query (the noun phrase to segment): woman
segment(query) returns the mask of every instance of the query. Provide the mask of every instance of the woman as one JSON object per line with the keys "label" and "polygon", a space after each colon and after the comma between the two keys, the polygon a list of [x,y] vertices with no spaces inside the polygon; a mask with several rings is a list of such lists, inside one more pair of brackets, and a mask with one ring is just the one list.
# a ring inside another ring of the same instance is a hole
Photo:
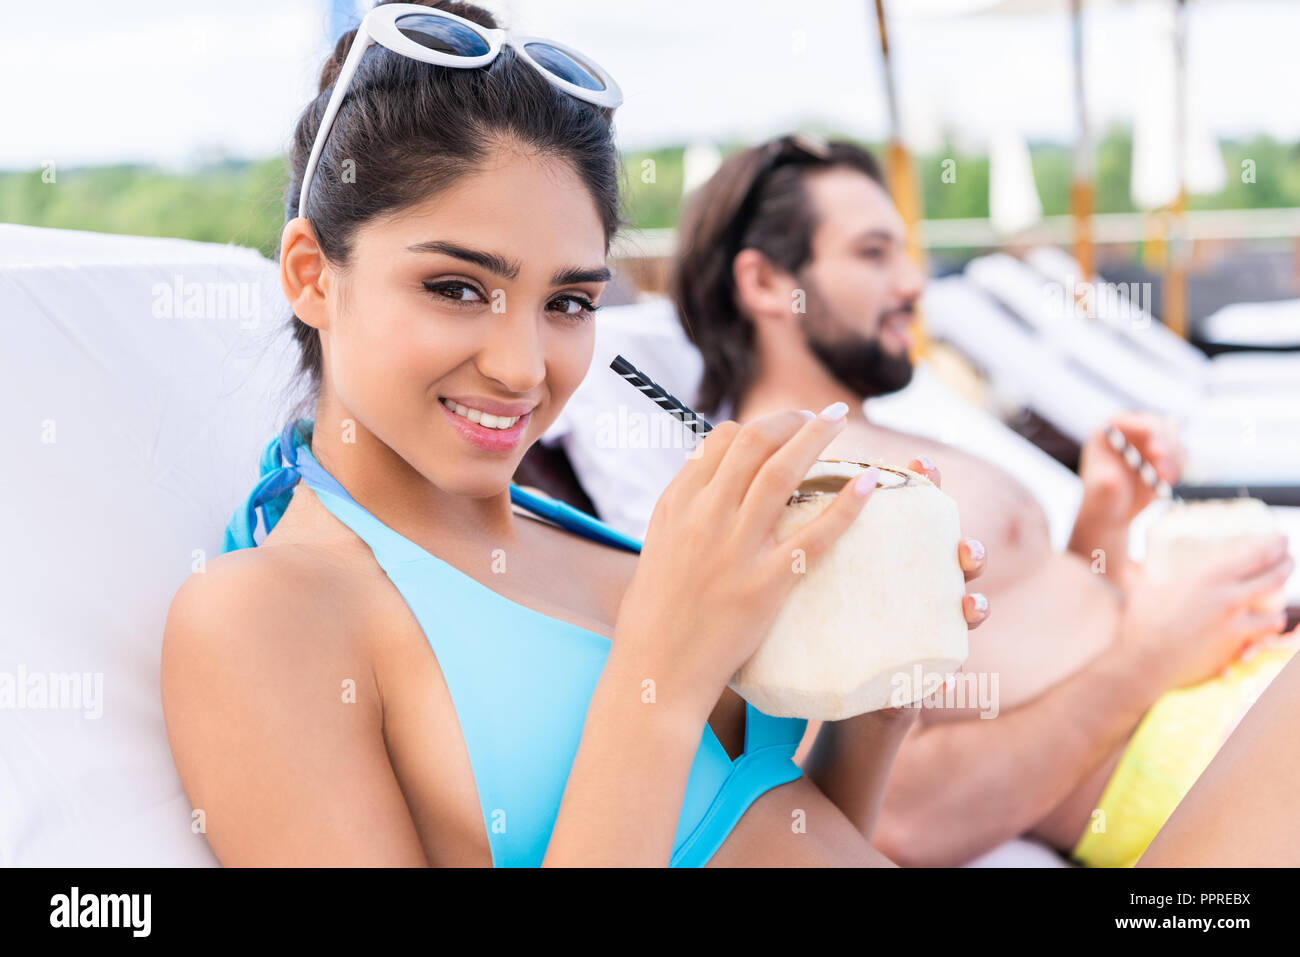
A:
{"label": "woman", "polygon": [[[232,524],[232,551],[189,580],[173,600],[164,643],[163,691],[169,738],[184,785],[216,854],[225,865],[778,864],[882,863],[867,842],[889,763],[914,709],[847,720],[818,740],[808,777],[791,761],[806,723],[761,715],[725,687],[762,639],[793,582],[789,554],[799,547],[814,561],[859,512],[875,483],[869,480],[779,547],[769,535],[790,491],[844,423],[845,408],[772,414],[748,426],[719,423],[658,503],[642,549],[597,522],[567,522],[568,531],[511,510],[510,478],[528,446],[542,434],[587,372],[608,245],[618,225],[617,161],[604,94],[613,84],[579,54],[529,45],[531,64],[508,45],[479,65],[494,20],[477,6],[433,3],[464,21],[402,6],[373,13],[367,24],[478,65],[433,65],[382,45],[346,61],[352,36],[342,38],[296,131],[289,202],[301,207],[282,232],[280,274],[316,397],[314,423],[291,425],[269,451],[254,499],[273,528],[256,549],[246,520]],[[325,103],[335,79],[348,90],[335,116]],[[967,544],[958,551],[970,578],[983,568]],[[963,606],[969,624],[984,617],[970,595]]]}

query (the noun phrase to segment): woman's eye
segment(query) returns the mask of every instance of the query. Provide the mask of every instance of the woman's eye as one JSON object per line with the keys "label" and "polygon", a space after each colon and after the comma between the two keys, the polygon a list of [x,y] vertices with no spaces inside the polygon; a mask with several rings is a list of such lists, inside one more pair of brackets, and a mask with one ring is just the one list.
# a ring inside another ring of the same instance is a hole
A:
{"label": "woman's eye", "polygon": [[455,301],[465,302],[482,301],[482,297],[476,288],[468,283],[460,281],[440,281],[423,283],[425,289],[436,296]]}
{"label": "woman's eye", "polygon": [[548,304],[548,308],[575,319],[581,319],[590,318],[599,307],[595,306],[589,299],[572,295],[557,296]]}
{"label": "woman's eye", "polygon": [[873,248],[868,248],[861,250],[860,254],[865,258],[878,260],[884,258],[886,254],[885,250],[878,247]]}

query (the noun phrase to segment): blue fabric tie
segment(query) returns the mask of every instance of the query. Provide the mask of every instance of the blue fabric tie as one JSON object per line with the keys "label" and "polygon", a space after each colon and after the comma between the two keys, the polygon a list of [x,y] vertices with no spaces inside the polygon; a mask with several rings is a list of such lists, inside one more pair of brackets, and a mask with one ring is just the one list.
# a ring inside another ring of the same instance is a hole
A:
{"label": "blue fabric tie", "polygon": [[263,451],[260,461],[260,478],[243,507],[237,510],[225,529],[223,552],[256,547],[257,509],[262,509],[264,530],[268,533],[279,521],[290,501],[293,489],[301,478],[297,460],[298,443],[310,441],[312,422],[306,419],[288,423],[279,436],[271,440]]}

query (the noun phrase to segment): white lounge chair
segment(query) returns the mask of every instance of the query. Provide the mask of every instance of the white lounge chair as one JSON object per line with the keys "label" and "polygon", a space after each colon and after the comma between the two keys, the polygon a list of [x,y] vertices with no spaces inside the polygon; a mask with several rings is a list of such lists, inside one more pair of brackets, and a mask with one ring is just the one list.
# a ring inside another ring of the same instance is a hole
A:
{"label": "white lounge chair", "polygon": [[949,277],[933,284],[926,297],[926,312],[933,335],[952,342],[978,366],[988,371],[997,389],[1031,409],[1078,443],[1121,408],[1153,411],[1179,418],[1188,452],[1184,481],[1191,485],[1278,487],[1285,501],[1300,474],[1300,392],[1281,382],[1270,390],[1231,389],[1221,383],[1212,389],[1204,377],[1174,367],[1189,362],[1163,343],[1163,360],[1119,335],[1110,324],[1088,321],[1061,307],[1061,287],[1010,256],[997,254],[972,260],[962,277]]}
{"label": "white lounge chair", "polygon": [[213,866],[215,858],[194,823],[167,745],[159,692],[159,654],[166,610],[172,595],[192,570],[221,550],[223,524],[256,480],[258,453],[294,401],[285,388],[296,359],[283,322],[287,314],[275,267],[253,250],[199,243],[0,225],[0,313],[6,317],[6,371],[0,378],[1,436],[8,451],[0,516],[8,544],[0,561],[0,603],[5,608],[4,670],[64,695],[56,702],[0,710],[0,866]]}
{"label": "white lounge chair", "polygon": [[[1211,358],[1149,314],[1137,297],[1125,296],[1123,288],[1093,275],[1092,290],[1097,299],[1096,317],[1119,335],[1181,375],[1198,390],[1216,394],[1258,390],[1300,393],[1300,352],[1239,351],[1219,354]],[[1225,307],[1206,320],[1206,332],[1225,341],[1249,339],[1249,332],[1263,332],[1254,328],[1266,322],[1276,330],[1278,324],[1294,330],[1300,322],[1300,299],[1274,303],[1243,303]],[[1047,280],[1063,285],[1080,282],[1083,271],[1075,259],[1059,247],[1043,246],[1027,251],[1024,262]]]}

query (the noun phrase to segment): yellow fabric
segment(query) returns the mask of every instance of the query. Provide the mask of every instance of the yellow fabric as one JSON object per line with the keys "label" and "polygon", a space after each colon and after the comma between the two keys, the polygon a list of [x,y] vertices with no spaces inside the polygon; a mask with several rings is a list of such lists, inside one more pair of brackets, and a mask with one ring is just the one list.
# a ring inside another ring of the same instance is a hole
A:
{"label": "yellow fabric", "polygon": [[1084,832],[1074,849],[1073,858],[1090,867],[1131,867],[1135,864],[1249,708],[1297,650],[1295,641],[1268,646],[1229,666],[1222,675],[1201,684],[1165,693],[1147,713],[1124,751]]}

